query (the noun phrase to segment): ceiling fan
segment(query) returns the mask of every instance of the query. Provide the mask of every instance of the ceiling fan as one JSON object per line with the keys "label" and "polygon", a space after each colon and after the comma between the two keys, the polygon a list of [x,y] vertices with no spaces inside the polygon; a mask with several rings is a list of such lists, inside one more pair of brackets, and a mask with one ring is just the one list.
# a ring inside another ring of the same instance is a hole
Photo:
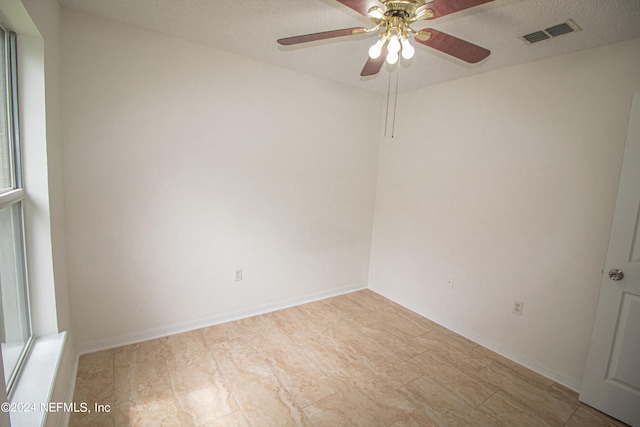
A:
{"label": "ceiling fan", "polygon": [[278,43],[285,46],[339,37],[368,33],[378,33],[378,40],[369,50],[369,57],[360,75],[369,76],[377,74],[385,61],[394,65],[399,59],[400,55],[407,60],[414,55],[414,48],[409,42],[409,36],[414,35],[415,41],[469,63],[477,63],[489,56],[490,51],[482,47],[431,28],[426,28],[416,31],[410,25],[417,21],[435,19],[456,12],[490,2],[495,0],[337,0],[338,2],[371,19],[374,28],[356,27],[315,33],[279,39]]}

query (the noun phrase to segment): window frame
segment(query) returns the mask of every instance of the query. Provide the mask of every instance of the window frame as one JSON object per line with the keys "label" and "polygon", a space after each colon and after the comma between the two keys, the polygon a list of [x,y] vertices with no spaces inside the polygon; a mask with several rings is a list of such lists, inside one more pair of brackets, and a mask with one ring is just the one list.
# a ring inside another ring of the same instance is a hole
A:
{"label": "window frame", "polygon": [[[0,209],[17,207],[17,231],[13,244],[21,250],[15,253],[17,263],[22,263],[15,269],[21,273],[20,284],[24,299],[24,319],[28,337],[22,349],[15,366],[9,377],[5,379],[7,396],[11,396],[18,377],[34,339],[33,334],[28,280],[24,209],[24,202],[26,195],[23,185],[22,152],[20,136],[18,90],[17,55],[17,34],[0,23],[0,29],[4,34],[4,42],[1,48],[6,59],[6,70],[0,70],[0,72],[6,73],[6,90],[7,98],[6,102],[7,136],[9,148],[9,163],[11,187],[0,190]],[[4,343],[4,325],[0,330],[0,338]],[[3,313],[2,301],[0,297],[0,314]]]}

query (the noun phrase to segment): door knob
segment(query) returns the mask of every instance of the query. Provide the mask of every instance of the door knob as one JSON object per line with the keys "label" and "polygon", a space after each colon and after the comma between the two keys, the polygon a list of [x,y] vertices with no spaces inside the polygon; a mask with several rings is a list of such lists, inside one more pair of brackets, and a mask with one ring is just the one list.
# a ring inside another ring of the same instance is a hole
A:
{"label": "door knob", "polygon": [[609,278],[614,281],[619,281],[623,279],[624,275],[624,274],[621,270],[617,269],[611,269],[608,273]]}

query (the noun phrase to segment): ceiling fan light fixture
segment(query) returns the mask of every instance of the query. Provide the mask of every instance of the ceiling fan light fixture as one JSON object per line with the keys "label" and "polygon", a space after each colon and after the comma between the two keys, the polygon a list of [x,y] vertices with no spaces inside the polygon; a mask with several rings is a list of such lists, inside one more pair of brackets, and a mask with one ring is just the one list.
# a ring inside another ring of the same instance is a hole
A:
{"label": "ceiling fan light fixture", "polygon": [[402,57],[407,60],[412,58],[415,52],[414,48],[406,37],[403,37],[401,42],[402,48]]}
{"label": "ceiling fan light fixture", "polygon": [[398,36],[394,34],[390,36],[388,45],[387,50],[388,48],[389,53],[393,53],[397,55],[399,53],[401,49],[401,45]]}
{"label": "ceiling fan light fixture", "polygon": [[370,58],[375,59],[379,58],[381,54],[385,41],[383,38],[379,38],[377,42],[369,48],[369,49],[368,53]]}
{"label": "ceiling fan light fixture", "polygon": [[[385,61],[391,65],[398,63],[401,57],[407,61],[414,56],[415,50],[408,37],[414,37],[415,42],[456,58],[470,64],[476,64],[489,56],[490,50],[431,28],[422,29],[417,31],[410,27],[416,21],[436,18],[494,1],[495,0],[380,0],[375,3],[381,6],[372,6],[373,0],[337,0],[338,2],[360,14],[369,17],[374,25],[370,28],[360,27],[348,28],[301,35],[277,40],[279,44],[286,46],[360,34],[377,33],[378,40],[368,49],[368,59],[359,76],[364,77],[373,76],[379,72]],[[547,30],[563,32],[562,28],[551,27]]]}
{"label": "ceiling fan light fixture", "polygon": [[393,65],[398,62],[399,58],[399,56],[397,52],[395,52],[389,51],[386,57],[386,62],[391,65]]}

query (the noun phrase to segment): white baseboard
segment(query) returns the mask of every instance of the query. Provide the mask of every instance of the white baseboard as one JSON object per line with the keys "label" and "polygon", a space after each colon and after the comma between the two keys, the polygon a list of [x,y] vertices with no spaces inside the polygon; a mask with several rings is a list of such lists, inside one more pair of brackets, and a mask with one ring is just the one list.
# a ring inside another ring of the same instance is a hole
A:
{"label": "white baseboard", "polygon": [[292,298],[247,309],[232,312],[197,320],[150,329],[81,343],[76,345],[75,350],[80,355],[150,340],[232,321],[241,319],[311,302],[349,293],[367,288],[367,284],[357,284],[303,296]]}
{"label": "white baseboard", "polygon": [[[318,293],[288,299],[272,303],[197,320],[101,339],[78,344],[75,348],[77,354],[69,394],[72,398],[79,355],[146,341],[245,318],[349,293],[368,288],[367,285],[357,284]],[[538,361],[521,354],[515,353],[459,327],[425,310],[395,298],[373,289],[369,288],[373,291],[390,300],[494,352],[545,377],[574,391],[579,392],[580,388],[579,382],[551,369]]]}
{"label": "white baseboard", "polygon": [[515,353],[498,345],[467,331],[430,313],[411,304],[396,299],[379,291],[369,288],[374,292],[440,325],[474,342],[479,345],[488,349],[551,380],[574,391],[579,393],[580,389],[580,384],[573,380],[541,363],[522,354]]}

